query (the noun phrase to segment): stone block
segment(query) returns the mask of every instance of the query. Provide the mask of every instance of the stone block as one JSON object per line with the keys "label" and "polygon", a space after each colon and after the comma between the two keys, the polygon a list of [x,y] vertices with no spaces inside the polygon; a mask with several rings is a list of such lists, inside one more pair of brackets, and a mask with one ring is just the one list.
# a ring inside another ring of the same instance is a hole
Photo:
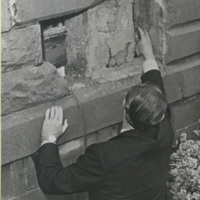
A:
{"label": "stone block", "polygon": [[166,37],[166,48],[164,54],[165,63],[173,62],[182,58],[190,56],[194,54],[199,54],[200,52],[200,28],[199,24],[194,24],[196,25],[189,25],[186,27],[181,28],[176,28],[171,30],[167,32]]}
{"label": "stone block", "polygon": [[10,17],[9,8],[8,0],[2,0],[2,11],[1,15],[2,17],[1,32],[5,32],[10,30],[12,25],[11,26],[11,21]]}
{"label": "stone block", "polygon": [[116,1],[112,0],[110,1],[106,1],[93,9],[88,10],[88,26],[90,37],[87,49],[87,59],[88,63],[86,72],[86,76],[91,76],[95,70],[96,71],[106,68],[118,67],[122,67],[128,63],[132,66],[134,59],[134,53],[135,47],[134,32],[132,10],[132,0],[125,1],[121,0]]}
{"label": "stone block", "polygon": [[[67,52],[73,53],[73,55],[68,54],[69,58],[67,58],[69,67],[80,68],[76,66],[83,66],[78,70],[83,74],[88,77],[93,77],[93,73],[100,71],[100,73],[106,68],[122,67],[133,65],[134,57],[135,44],[134,37],[134,31],[132,17],[132,7],[131,0],[126,1],[120,0],[116,1],[112,0],[110,1],[106,1],[92,9],[89,10],[81,16],[77,16],[66,21],[67,33],[67,44],[69,44],[69,48],[67,45]],[[80,36],[79,32],[84,33]]]}
{"label": "stone block", "polygon": [[200,93],[200,62],[197,66],[190,69],[185,72],[187,73],[183,73],[183,77],[182,75],[183,81],[183,93],[184,97],[187,97]]}
{"label": "stone block", "polygon": [[29,0],[12,0],[10,4],[12,15],[13,21],[16,23],[22,23],[36,21],[40,21],[46,19],[48,19],[58,17],[69,14],[73,14],[85,9],[89,7],[102,2],[104,0],[81,0],[83,1],[75,0],[70,0],[66,1],[60,0],[55,1],[51,0],[33,0],[35,1]]}
{"label": "stone block", "polygon": [[23,161],[21,160],[5,165],[2,166],[1,176],[2,180],[1,186],[2,186],[1,190],[1,194],[2,198],[3,199],[7,200],[25,193],[26,190],[25,185],[23,171]]}
{"label": "stone block", "polygon": [[18,29],[13,29],[10,31],[2,34],[2,72],[6,72],[20,68],[27,66],[33,65],[37,65],[41,63],[42,63],[42,53],[41,36],[40,25],[36,24],[38,25],[33,25],[26,27]]}
{"label": "stone block", "polygon": [[67,118],[70,125],[67,130],[67,134],[65,134],[61,139],[61,143],[65,142],[73,139],[71,138],[76,138],[82,136],[83,132],[83,126],[80,112],[76,102],[73,98],[68,97],[54,102],[49,103],[27,110],[15,113],[2,118],[2,164],[8,163],[17,159],[25,157],[31,154],[37,150],[40,146],[41,142],[41,133],[42,123],[44,119],[45,110],[53,105],[63,106],[64,111],[64,117]]}
{"label": "stone block", "polygon": [[163,80],[165,89],[167,96],[168,103],[171,103],[175,101],[179,100],[183,98],[183,82],[182,77],[180,72],[176,72],[178,73],[172,73],[169,75],[164,77]]}
{"label": "stone block", "polygon": [[149,34],[151,39],[154,52],[155,55],[157,59],[161,62],[163,61],[163,49],[164,51],[163,44],[165,39],[164,36],[163,17],[164,7],[162,1],[156,0],[147,0],[149,1],[143,0],[135,0],[134,13],[134,18],[136,26],[140,26],[142,29],[146,30]]}
{"label": "stone block", "polygon": [[199,110],[200,102],[200,95],[198,94],[194,96],[186,99],[184,100],[178,101],[174,103],[171,105],[172,117],[172,123],[174,127],[174,130],[177,130],[184,127],[194,123],[198,121],[200,118],[200,108]]}
{"label": "stone block", "polygon": [[32,161],[31,157],[26,157],[28,158],[24,158],[23,161],[24,174],[23,174],[25,182],[26,191],[30,191],[37,188],[38,187],[37,176],[36,178],[36,173],[33,161]]}
{"label": "stone block", "polygon": [[49,63],[45,62],[42,66],[36,67],[29,67],[4,74],[2,78],[2,114],[4,115],[12,113],[20,110],[38,105],[43,103],[61,98],[69,94],[69,92],[66,80],[59,76],[55,67]]}
{"label": "stone block", "polygon": [[184,60],[176,64],[167,66],[166,69],[168,72],[163,78],[165,89],[167,94],[167,98],[169,103],[172,103],[179,100],[183,98],[186,98],[199,93],[200,91],[200,84],[199,80],[200,68],[200,60],[198,59],[193,59],[189,61]]}
{"label": "stone block", "polygon": [[66,73],[71,76],[84,75],[85,73],[86,68],[87,64],[87,60],[86,53],[87,45],[89,38],[87,13],[85,12],[81,14],[69,19],[65,21],[65,25],[67,30],[66,37],[66,50],[67,62]]}
{"label": "stone block", "polygon": [[191,1],[185,0],[164,0],[163,4],[165,5],[165,23],[169,29],[170,28],[173,27],[177,25],[183,25],[184,23],[186,24],[189,22],[193,22],[200,19],[200,14],[199,10],[200,6],[200,1],[198,0],[189,0]]}

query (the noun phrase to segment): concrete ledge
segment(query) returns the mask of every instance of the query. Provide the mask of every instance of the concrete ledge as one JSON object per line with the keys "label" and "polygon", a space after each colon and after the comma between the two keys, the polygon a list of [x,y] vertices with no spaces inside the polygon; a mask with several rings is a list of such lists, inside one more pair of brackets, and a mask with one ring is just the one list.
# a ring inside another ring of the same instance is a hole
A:
{"label": "concrete ledge", "polygon": [[[82,110],[84,115],[85,127],[83,123],[80,110],[75,98],[73,96],[49,103],[4,117],[2,119],[2,165],[18,159],[28,156],[38,149],[40,145],[40,133],[45,110],[52,105],[59,105],[63,107],[64,111],[64,117],[68,118],[69,126],[67,132],[60,140],[60,144],[83,136],[85,128],[86,134],[91,133],[119,122],[122,120],[122,106],[123,99],[127,91],[130,87],[139,83],[140,81],[140,77],[138,74],[137,76],[118,81],[105,83],[106,84],[94,84],[89,87],[84,87],[74,91],[82,107]],[[195,85],[200,85],[199,82],[198,76],[190,76],[186,74],[191,74],[199,73],[199,61],[198,61],[185,65],[186,68],[180,69],[172,69],[164,76],[164,80],[168,97],[170,103],[174,102],[198,93],[200,92],[200,87]],[[198,101],[196,101],[194,109],[198,109]],[[187,117],[183,117],[184,123],[188,121]],[[197,121],[193,118],[199,118],[195,114],[195,117],[190,119]],[[179,112],[175,111],[175,116],[177,116]],[[192,93],[184,92],[185,91],[192,91]],[[190,112],[189,106],[187,112]],[[183,113],[183,114],[187,116],[187,113]],[[186,84],[190,82],[193,84]],[[188,125],[184,124],[182,127]],[[188,122],[192,123],[192,121]]]}

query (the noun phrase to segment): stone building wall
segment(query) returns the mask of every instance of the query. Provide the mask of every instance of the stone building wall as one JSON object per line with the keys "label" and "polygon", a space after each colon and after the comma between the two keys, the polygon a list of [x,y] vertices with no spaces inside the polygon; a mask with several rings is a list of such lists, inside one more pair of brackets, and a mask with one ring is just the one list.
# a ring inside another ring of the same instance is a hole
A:
{"label": "stone building wall", "polygon": [[[85,144],[89,145],[95,142],[104,141],[116,135],[119,131],[122,119],[122,103],[124,95],[131,86],[139,84],[141,71],[141,59],[134,56],[135,46],[133,19],[150,33],[153,43],[154,49],[163,77],[168,100],[172,111],[172,122],[178,136],[184,127],[184,131],[191,133],[193,128],[199,128],[200,106],[200,0],[136,0],[133,13],[133,0],[71,0],[67,1],[37,0],[2,0],[2,196],[2,200],[60,199],[87,200],[86,193],[59,197],[55,196],[45,196],[39,189],[33,164],[30,155],[38,149],[40,144],[40,132],[45,110],[52,105],[61,105],[64,110],[64,116],[68,118],[69,128],[59,142],[60,154],[64,165],[71,163],[84,151]],[[61,77],[56,69],[64,65],[66,77]]]}

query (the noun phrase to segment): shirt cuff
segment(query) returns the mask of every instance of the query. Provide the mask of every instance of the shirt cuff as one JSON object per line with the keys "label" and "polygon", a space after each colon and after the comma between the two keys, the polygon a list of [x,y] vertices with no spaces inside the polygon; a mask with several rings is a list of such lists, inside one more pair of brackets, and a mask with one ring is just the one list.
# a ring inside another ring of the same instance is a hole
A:
{"label": "shirt cuff", "polygon": [[56,144],[57,139],[56,138],[55,136],[48,136],[47,138],[43,139],[42,140],[41,146],[42,146],[47,143],[51,143]]}
{"label": "shirt cuff", "polygon": [[143,64],[143,72],[145,73],[151,70],[159,70],[157,63],[155,60],[156,59],[147,59]]}
{"label": "shirt cuff", "polygon": [[40,147],[44,145],[45,144],[49,143],[56,144],[56,142],[52,142],[45,140],[44,139],[41,143]]}

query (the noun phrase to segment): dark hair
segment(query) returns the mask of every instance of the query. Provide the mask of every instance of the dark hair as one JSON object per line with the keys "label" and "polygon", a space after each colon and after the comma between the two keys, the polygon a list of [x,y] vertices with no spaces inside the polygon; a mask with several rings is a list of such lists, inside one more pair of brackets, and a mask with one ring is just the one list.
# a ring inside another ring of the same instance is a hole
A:
{"label": "dark hair", "polygon": [[167,107],[167,102],[165,96],[161,91],[156,85],[152,83],[147,82],[142,84],[132,87],[125,97],[125,104],[124,106],[126,119],[129,124],[136,129],[140,130],[144,130],[149,128],[159,123],[166,111]]}

